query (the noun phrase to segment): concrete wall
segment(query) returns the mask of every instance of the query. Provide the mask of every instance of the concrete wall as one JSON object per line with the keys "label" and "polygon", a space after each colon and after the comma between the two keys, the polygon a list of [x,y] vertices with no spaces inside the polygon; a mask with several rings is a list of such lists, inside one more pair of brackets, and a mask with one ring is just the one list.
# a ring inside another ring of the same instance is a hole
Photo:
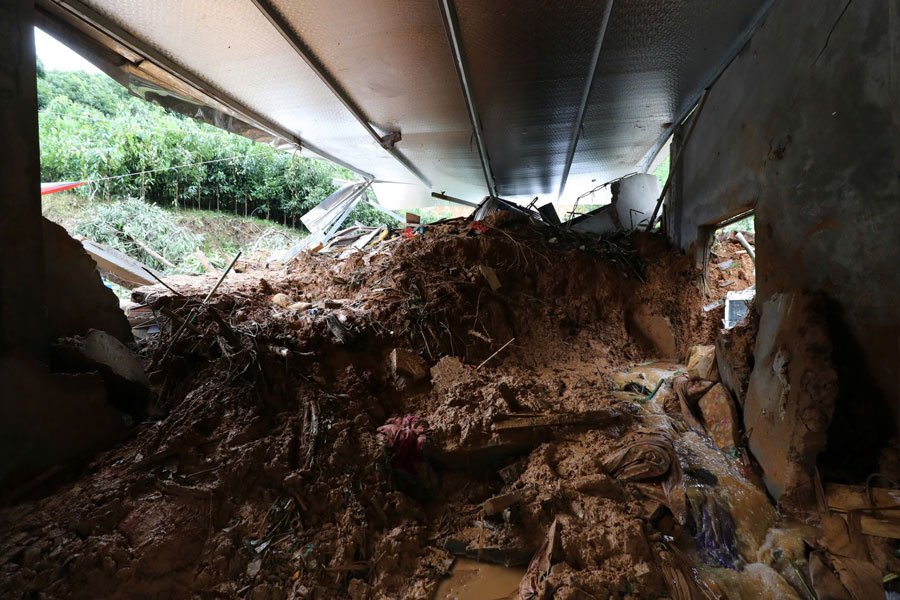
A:
{"label": "concrete wall", "polygon": [[716,82],[686,148],[677,178],[677,192],[666,214],[671,237],[685,249],[695,242],[700,228],[751,207],[756,208],[758,288],[762,302],[779,292],[803,289],[822,292],[828,299],[831,313],[849,333],[865,359],[859,378],[873,377],[879,389],[896,408],[900,399],[900,196],[900,3],[895,0],[820,0],[805,2],[780,0],[744,50]]}
{"label": "concrete wall", "polygon": [[45,301],[40,190],[40,173],[36,79],[33,19],[34,10],[32,0],[0,1],[0,141],[0,180],[3,184],[0,188],[0,353],[14,349],[27,351],[37,356],[45,355],[47,344],[45,325],[47,314]]}

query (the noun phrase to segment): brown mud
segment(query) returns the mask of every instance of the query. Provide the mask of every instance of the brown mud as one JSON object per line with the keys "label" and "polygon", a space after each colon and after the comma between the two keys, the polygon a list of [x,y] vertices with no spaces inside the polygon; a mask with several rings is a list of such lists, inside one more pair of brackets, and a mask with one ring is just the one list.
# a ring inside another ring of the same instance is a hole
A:
{"label": "brown mud", "polygon": [[[670,428],[667,413],[679,411],[670,383],[679,363],[627,387],[616,373],[639,374],[631,366],[658,358],[683,358],[690,346],[713,343],[720,317],[704,313],[699,274],[689,259],[650,233],[599,239],[540,228],[509,213],[495,213],[480,230],[460,219],[428,228],[426,236],[398,240],[344,258],[302,257],[285,270],[250,264],[230,276],[212,302],[169,350],[178,321],[160,317],[163,333],[140,343],[159,400],[153,417],[117,447],[67,469],[43,487],[0,510],[0,596],[12,598],[431,598],[459,555],[525,568],[556,522],[551,568],[540,585],[546,598],[654,598],[670,594],[671,552],[662,552],[661,504],[599,467],[630,431],[647,427]],[[718,475],[726,501],[739,524],[741,560],[753,566],[734,587],[752,589],[752,577],[789,586],[760,555],[776,519],[746,464],[713,448],[707,438],[679,434],[676,451]],[[376,431],[389,417],[423,417],[431,430],[425,447],[428,469],[421,477],[398,475]],[[138,290],[137,297],[158,312],[164,306],[184,319],[215,282],[208,277],[170,279],[179,296],[159,286]],[[432,370],[423,381],[391,371],[388,357],[395,347],[419,355]],[[518,427],[515,423],[550,413],[574,413],[579,419],[568,425]],[[521,493],[521,500],[498,514],[486,515],[482,503],[498,494]],[[313,306],[286,309],[270,300],[276,293]],[[493,291],[481,268],[492,267],[502,285]],[[725,589],[729,574],[713,577]]]}

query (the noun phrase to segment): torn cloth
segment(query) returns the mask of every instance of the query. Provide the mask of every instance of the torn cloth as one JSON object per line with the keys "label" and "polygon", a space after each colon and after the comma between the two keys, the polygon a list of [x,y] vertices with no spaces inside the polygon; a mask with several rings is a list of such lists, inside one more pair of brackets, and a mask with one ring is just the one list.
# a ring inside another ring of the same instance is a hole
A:
{"label": "torn cloth", "polygon": [[391,461],[394,466],[411,474],[416,475],[416,466],[423,462],[423,452],[430,430],[426,421],[418,416],[406,416],[391,419],[383,426],[378,427],[377,431],[385,436],[386,443],[391,455]]}
{"label": "torn cloth", "polygon": [[669,471],[674,455],[671,440],[663,434],[646,432],[635,432],[624,439],[621,449],[602,459],[601,464],[604,470],[617,479],[624,481],[639,481],[663,476]]}
{"label": "torn cloth", "polygon": [[736,546],[736,529],[734,521],[730,513],[713,496],[702,493],[690,494],[690,505],[697,532],[694,538],[697,550],[711,562],[726,568],[735,569],[741,563]]}
{"label": "torn cloth", "polygon": [[684,524],[686,519],[686,503],[682,470],[670,436],[661,432],[638,431],[623,438],[620,449],[600,461],[601,468],[617,479],[627,482],[634,482],[662,478],[662,491],[667,505],[679,524]]}

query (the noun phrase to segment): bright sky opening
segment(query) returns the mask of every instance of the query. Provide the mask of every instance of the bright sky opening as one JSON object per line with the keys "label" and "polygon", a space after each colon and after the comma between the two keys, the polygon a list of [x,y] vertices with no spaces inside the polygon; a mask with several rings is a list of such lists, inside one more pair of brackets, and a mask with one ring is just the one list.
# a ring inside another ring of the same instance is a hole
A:
{"label": "bright sky opening", "polygon": [[91,73],[102,73],[99,69],[75,52],[40,29],[35,28],[35,45],[37,54],[47,70],[72,71],[82,70]]}

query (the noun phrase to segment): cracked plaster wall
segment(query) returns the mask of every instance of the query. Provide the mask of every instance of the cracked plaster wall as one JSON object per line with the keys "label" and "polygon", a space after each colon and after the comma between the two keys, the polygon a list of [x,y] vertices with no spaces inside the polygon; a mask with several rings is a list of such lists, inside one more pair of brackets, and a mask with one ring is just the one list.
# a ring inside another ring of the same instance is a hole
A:
{"label": "cracked plaster wall", "polygon": [[688,249],[707,226],[754,206],[756,213],[759,305],[778,293],[805,290],[822,293],[828,302],[829,318],[848,330],[851,346],[836,350],[863,354],[858,380],[870,378],[891,407],[900,407],[900,277],[896,276],[900,259],[900,2],[893,0],[829,0],[802,2],[782,0],[713,88],[686,149],[680,170],[675,175],[675,196],[666,214],[667,225],[675,242]]}

